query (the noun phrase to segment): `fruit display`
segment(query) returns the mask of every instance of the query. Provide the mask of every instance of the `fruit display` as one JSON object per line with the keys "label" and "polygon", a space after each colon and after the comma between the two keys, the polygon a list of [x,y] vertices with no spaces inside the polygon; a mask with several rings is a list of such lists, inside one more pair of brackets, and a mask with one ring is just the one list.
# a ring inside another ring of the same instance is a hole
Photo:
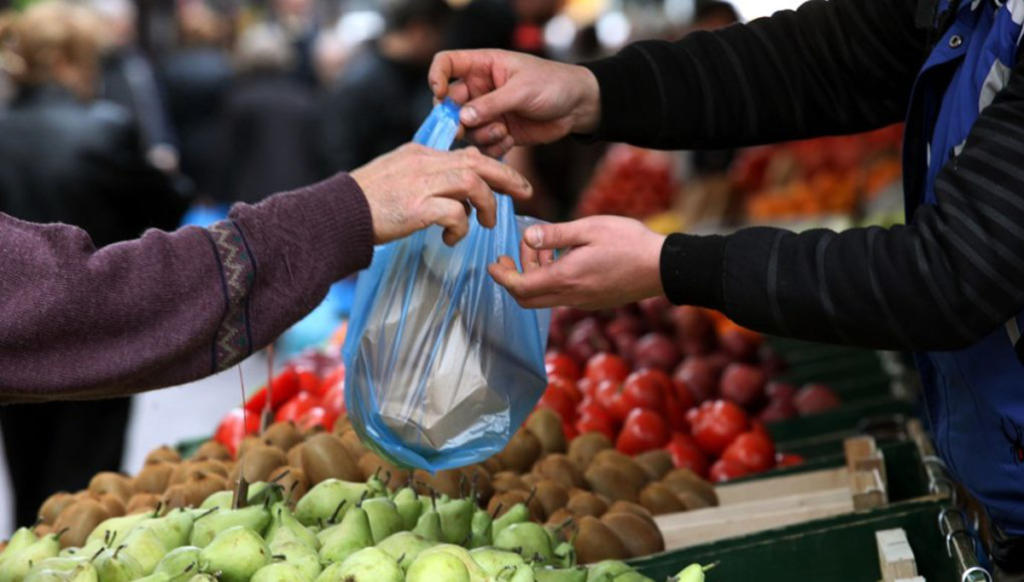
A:
{"label": "fruit display", "polygon": [[675,178],[671,154],[664,152],[644,149],[624,144],[617,144],[610,147],[596,169],[593,178],[581,195],[577,211],[580,216],[588,216],[600,214],[612,214],[638,218],[644,218],[668,209],[679,186]]}

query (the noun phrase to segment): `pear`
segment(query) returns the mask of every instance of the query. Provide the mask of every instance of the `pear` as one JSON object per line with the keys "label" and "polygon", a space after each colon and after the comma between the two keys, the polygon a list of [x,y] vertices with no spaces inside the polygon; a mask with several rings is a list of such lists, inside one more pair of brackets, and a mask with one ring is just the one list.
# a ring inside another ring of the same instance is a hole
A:
{"label": "pear", "polygon": [[502,579],[508,582],[536,582],[536,580],[533,568],[528,565],[524,565],[512,570],[507,571],[502,575]]}
{"label": "pear", "polygon": [[138,579],[134,582],[173,582],[174,579],[168,574],[164,573],[159,573],[155,572],[147,576]]}
{"label": "pear", "polygon": [[317,535],[321,544],[319,555],[322,563],[342,562],[349,556],[359,550],[373,545],[373,538],[369,520],[366,511],[359,507],[354,507],[346,513],[341,523],[324,530]]}
{"label": "pear", "polygon": [[129,532],[142,522],[151,516],[146,513],[142,513],[119,517],[115,517],[107,519],[100,523],[89,535],[86,539],[86,544],[94,543],[98,541],[108,545],[116,546],[123,542]]}
{"label": "pear", "polygon": [[276,543],[292,540],[303,543],[315,551],[319,549],[319,539],[297,520],[285,502],[278,502],[271,507],[272,520],[265,537],[272,549]]}
{"label": "pear", "polygon": [[568,541],[559,543],[554,547],[552,563],[556,566],[563,568],[570,568],[576,566],[577,560],[576,550],[572,542]]}
{"label": "pear", "polygon": [[217,577],[211,574],[205,573],[201,573],[192,576],[187,582],[219,582]]}
{"label": "pear", "polygon": [[16,551],[9,555],[5,555],[0,572],[0,582],[19,582],[27,575],[33,564],[49,558],[56,557],[60,549],[59,534],[49,534]]}
{"label": "pear", "polygon": [[261,535],[265,531],[271,520],[269,510],[261,505],[238,509],[220,510],[212,510],[211,514],[196,519],[193,525],[189,541],[190,545],[202,548],[210,543],[221,532],[234,527],[243,526]]}
{"label": "pear", "polygon": [[157,518],[151,518],[141,523],[139,527],[149,528],[164,545],[167,549],[173,549],[187,544],[194,525],[195,517],[194,512],[181,508],[170,510],[165,516]]}
{"label": "pear", "polygon": [[620,574],[614,578],[614,582],[655,582],[650,578],[644,576],[638,572],[634,571],[631,571]]}
{"label": "pear", "polygon": [[618,575],[629,572],[633,569],[624,562],[617,560],[605,560],[589,566],[588,571],[587,582],[612,582]]}
{"label": "pear", "polygon": [[421,514],[416,525],[412,530],[412,532],[431,542],[440,542],[443,536],[441,526],[440,514],[432,506]]}
{"label": "pear", "polygon": [[420,557],[431,554],[438,553],[443,553],[448,554],[460,560],[466,568],[471,580],[485,580],[486,574],[480,566],[475,561],[468,551],[461,546],[450,544],[439,544],[421,553]]}
{"label": "pear", "polygon": [[405,577],[403,571],[395,560],[379,549],[370,546],[352,554],[340,564],[334,564],[327,569],[317,578],[317,582],[404,582]]}
{"label": "pear", "polygon": [[247,499],[246,498],[247,505],[252,505],[263,504],[270,505],[279,502],[283,500],[283,489],[279,484],[260,481],[249,484]]}
{"label": "pear", "polygon": [[471,526],[474,510],[477,506],[467,498],[451,500],[438,506],[438,512],[441,520],[442,540],[447,543],[458,544],[464,544],[469,540],[471,532]]}
{"label": "pear", "polygon": [[510,570],[515,570],[522,566],[527,566],[526,562],[520,554],[513,552],[495,549],[496,548],[478,548],[469,552],[473,559],[488,576],[496,579],[500,573]]}
{"label": "pear", "polygon": [[112,550],[107,547],[98,552],[91,561],[98,575],[98,579],[102,582],[130,582],[143,576],[142,567],[134,558],[122,554],[117,550]]}
{"label": "pear", "polygon": [[200,555],[201,549],[194,546],[181,546],[167,553],[160,561],[154,570],[154,573],[163,573],[175,578],[186,575],[190,576],[203,570]]}
{"label": "pear", "polygon": [[588,573],[587,569],[582,567],[574,568],[563,568],[559,569],[547,567],[543,568],[537,568],[533,571],[536,582],[587,582],[588,578]]}
{"label": "pear", "polygon": [[94,566],[88,562],[84,562],[67,574],[66,582],[99,582],[98,573]]}
{"label": "pear", "polygon": [[61,564],[55,567],[53,563],[46,565],[42,563],[34,567],[23,580],[23,582],[98,582],[98,575],[95,568],[86,559],[75,559],[66,564]]}
{"label": "pear", "polygon": [[132,531],[119,549],[121,555],[129,556],[137,561],[141,567],[141,575],[147,575],[153,572],[156,566],[167,552],[167,548],[151,528],[140,528]]}
{"label": "pear", "polygon": [[493,520],[492,529],[492,535],[496,538],[504,529],[513,524],[527,522],[530,518],[530,512],[526,503],[516,503],[513,507],[503,514]]}
{"label": "pear", "polygon": [[478,508],[474,510],[471,522],[471,531],[469,544],[470,548],[476,548],[491,545],[493,538],[493,529],[492,531],[493,520],[490,514],[485,510]]}
{"label": "pear", "polygon": [[237,525],[219,532],[214,539],[200,552],[200,559],[204,561],[207,572],[220,572],[219,578],[220,582],[248,582],[252,575],[270,561],[270,549],[257,532],[244,526]]}
{"label": "pear", "polygon": [[360,501],[368,490],[365,484],[342,481],[335,479],[327,479],[319,483],[297,502],[295,510],[295,517],[304,525],[308,526],[328,522],[339,506],[344,501],[343,510],[353,507]]}
{"label": "pear", "polygon": [[208,510],[216,507],[217,508],[223,510],[230,509],[233,501],[233,492],[229,490],[221,490],[223,491],[218,491],[208,496],[199,507],[199,509]]}
{"label": "pear", "polygon": [[63,557],[57,556],[42,560],[33,564],[30,573],[37,570],[52,570],[60,572],[69,572],[73,570],[78,566],[89,561],[87,557]]}
{"label": "pear", "polygon": [[314,582],[308,577],[295,566],[286,562],[280,562],[264,566],[253,575],[250,582]]}
{"label": "pear", "polygon": [[716,565],[703,566],[699,564],[691,564],[682,570],[675,576],[670,579],[676,582],[704,582],[705,578],[705,573]]}
{"label": "pear", "polygon": [[392,500],[382,497],[368,499],[361,503],[361,507],[366,513],[369,521],[374,543],[378,543],[392,534],[404,530],[402,516],[398,513],[396,505]]}
{"label": "pear", "polygon": [[[439,581],[450,582],[471,582],[469,571],[462,561],[456,556],[444,552],[430,553],[421,553],[410,566],[406,575],[405,582],[435,582]],[[316,582],[324,582],[320,580]]]}
{"label": "pear", "polygon": [[5,548],[0,554],[0,566],[2,566],[5,559],[26,548],[34,543],[39,539],[32,529],[25,527],[17,529],[12,535]]}
{"label": "pear", "polygon": [[528,559],[546,564],[553,558],[553,550],[548,534],[544,528],[538,524],[531,522],[513,524],[505,528],[499,533],[495,535],[494,544],[496,548],[518,552]]}
{"label": "pear", "polygon": [[434,546],[434,542],[425,539],[411,532],[403,531],[392,535],[378,543],[376,547],[389,555],[394,559],[399,561],[399,565],[406,571],[420,553]]}
{"label": "pear", "polygon": [[397,492],[393,499],[397,510],[402,519],[402,529],[408,531],[414,528],[423,510],[417,494],[411,487],[404,487]]}
{"label": "pear", "polygon": [[299,542],[293,541],[284,541],[270,546],[272,552],[274,556],[284,556],[284,561],[296,567],[308,580],[313,580],[320,574],[322,569],[317,552],[309,547]]}
{"label": "pear", "polygon": [[108,546],[101,541],[89,543],[79,548],[77,547],[70,547],[62,549],[58,554],[58,557],[75,557],[79,558],[90,559],[101,549]]}

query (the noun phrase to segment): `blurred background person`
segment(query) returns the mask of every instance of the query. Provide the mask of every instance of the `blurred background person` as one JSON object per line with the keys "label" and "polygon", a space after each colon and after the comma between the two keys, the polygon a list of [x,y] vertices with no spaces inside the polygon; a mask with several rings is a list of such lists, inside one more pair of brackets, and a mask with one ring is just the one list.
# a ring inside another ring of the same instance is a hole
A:
{"label": "blurred background person", "polygon": [[315,0],[273,0],[271,7],[271,22],[280,29],[291,44],[294,52],[294,62],[292,66],[291,73],[296,79],[310,87],[316,87],[317,80],[313,57],[314,43],[321,24]]}
{"label": "blurred background person", "polygon": [[[0,32],[0,63],[16,87],[16,96],[0,119],[0,211],[25,220],[40,222],[62,222],[84,227],[98,247],[137,236],[147,227],[174,228],[184,206],[165,175],[148,164],[139,147],[139,138],[130,114],[118,105],[94,100],[100,69],[101,22],[88,8],[58,0],[46,0],[3,22]],[[0,407],[0,425],[15,497],[17,523],[35,523],[37,507],[50,492],[83,488],[97,471],[119,470],[130,403],[126,398],[105,401],[8,406]]]}
{"label": "blurred background person", "polygon": [[[314,91],[291,73],[296,59],[294,47],[279,28],[266,25],[257,25],[245,31],[239,40],[236,55],[237,74],[227,95],[223,115],[224,130],[222,156],[226,182],[225,191],[231,201],[255,202],[274,192],[285,191],[313,182],[328,175],[316,140],[317,110]],[[332,172],[340,168],[332,165]]]}
{"label": "blurred background person", "polygon": [[325,157],[331,168],[344,170],[357,167],[409,140],[432,107],[432,96],[425,80],[432,57],[442,47],[451,10],[445,0],[388,0],[384,7],[386,26],[384,34],[353,56],[338,80],[328,93],[323,103],[321,133]]}

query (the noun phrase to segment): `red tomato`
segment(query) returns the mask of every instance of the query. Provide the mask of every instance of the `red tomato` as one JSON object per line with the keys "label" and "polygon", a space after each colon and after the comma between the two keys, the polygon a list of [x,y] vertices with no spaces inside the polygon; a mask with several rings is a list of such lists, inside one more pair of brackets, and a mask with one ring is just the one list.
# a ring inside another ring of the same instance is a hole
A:
{"label": "red tomato", "polygon": [[275,421],[296,421],[306,412],[317,405],[317,399],[311,394],[307,392],[300,392],[283,405],[277,412],[275,416]]}
{"label": "red tomato", "polygon": [[345,399],[344,394],[344,384],[342,382],[332,386],[326,391],[321,400],[321,406],[336,418],[341,415],[346,413]]}
{"label": "red tomato", "polygon": [[576,403],[572,399],[565,391],[559,388],[549,385],[536,406],[549,408],[557,413],[563,422],[571,422],[575,416]]}
{"label": "red tomato", "polygon": [[780,468],[798,466],[805,463],[805,459],[800,455],[788,453],[776,453],[776,466]]}
{"label": "red tomato", "polygon": [[609,414],[595,402],[588,405],[581,406],[578,412],[578,419],[574,425],[579,434],[584,434],[590,432],[600,432],[604,434],[613,442],[616,440],[616,424]]}
{"label": "red tomato", "polygon": [[703,478],[707,478],[708,470],[708,459],[692,437],[684,433],[674,433],[666,449],[672,457],[673,463],[676,468],[687,468]]}
{"label": "red tomato", "polygon": [[[280,406],[291,399],[300,389],[300,382],[299,375],[293,367],[288,366],[271,381],[272,395],[271,409],[276,411]],[[267,397],[267,390],[264,386],[251,396],[245,405],[246,410],[261,413],[265,405]]]}
{"label": "red tomato", "polygon": [[734,461],[725,459],[720,459],[712,465],[709,475],[711,481],[715,483],[719,483],[749,475],[749,471],[742,465]]}
{"label": "red tomato", "polygon": [[690,425],[687,419],[687,410],[680,405],[673,394],[671,392],[666,395],[663,412],[668,423],[672,431],[690,433]]}
{"label": "red tomato", "polygon": [[737,462],[750,472],[757,473],[771,469],[775,463],[775,451],[773,442],[764,434],[752,431],[739,435],[726,449],[722,455],[722,460],[729,460]]}
{"label": "red tomato", "polygon": [[670,437],[670,432],[666,421],[657,412],[641,409],[636,409],[629,414],[616,442],[616,448],[621,452],[628,455],[634,455],[662,447],[667,443]]}
{"label": "red tomato", "polygon": [[625,398],[632,408],[645,408],[661,412],[664,408],[666,395],[671,392],[671,380],[662,370],[652,369],[644,369],[631,373],[626,379],[622,388]]}
{"label": "red tomato", "polygon": [[604,380],[611,380],[616,382],[620,382],[626,378],[630,372],[629,366],[623,358],[617,355],[604,352],[595,355],[588,360],[585,367],[584,376],[596,382]]}
{"label": "red tomato", "polygon": [[613,420],[620,422],[624,421],[626,417],[633,410],[633,406],[627,399],[622,391],[622,384],[618,382],[610,380],[604,380],[599,383],[595,393],[595,399],[600,406],[609,413]]}
{"label": "red tomato", "polygon": [[321,406],[314,406],[301,415],[296,421],[296,426],[302,431],[307,431],[316,426],[320,426],[328,430],[332,428],[337,416]]}
{"label": "red tomato", "polygon": [[555,389],[564,393],[572,400],[575,405],[582,401],[583,395],[577,386],[575,382],[569,379],[561,377],[553,377],[549,379],[547,390]]}
{"label": "red tomato", "polygon": [[545,366],[548,378],[559,377],[565,378],[569,380],[576,381],[580,379],[581,374],[579,366],[571,357],[562,352],[553,350],[548,352],[545,356]]}
{"label": "red tomato", "polygon": [[567,422],[563,422],[562,426],[564,435],[565,435],[566,442],[570,442],[579,436],[579,433],[576,429],[573,424]]}
{"label": "red tomato", "polygon": [[749,424],[747,415],[744,410],[732,402],[717,399],[707,410],[699,413],[693,426],[693,436],[704,451],[712,455],[720,455],[733,440],[748,429]]}
{"label": "red tomato", "polygon": [[577,383],[577,391],[585,398],[595,396],[598,383],[588,378],[581,378]]}
{"label": "red tomato", "polygon": [[320,396],[322,392],[320,377],[310,369],[301,369],[298,371],[299,383],[299,387],[300,391],[308,392],[316,396]]}
{"label": "red tomato", "polygon": [[236,408],[229,411],[223,418],[215,432],[214,440],[225,446],[230,452],[232,456],[236,455],[239,446],[246,435],[245,416],[245,411],[241,408]]}

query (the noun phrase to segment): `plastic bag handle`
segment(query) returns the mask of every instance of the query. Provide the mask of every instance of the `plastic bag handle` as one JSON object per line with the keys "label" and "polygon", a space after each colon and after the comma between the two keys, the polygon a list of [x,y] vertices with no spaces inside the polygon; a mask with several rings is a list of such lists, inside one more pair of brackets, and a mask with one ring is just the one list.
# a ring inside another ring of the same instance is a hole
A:
{"label": "plastic bag handle", "polygon": [[417,131],[413,139],[415,143],[443,151],[449,150],[454,142],[459,128],[459,105],[447,98],[442,102],[436,105]]}

